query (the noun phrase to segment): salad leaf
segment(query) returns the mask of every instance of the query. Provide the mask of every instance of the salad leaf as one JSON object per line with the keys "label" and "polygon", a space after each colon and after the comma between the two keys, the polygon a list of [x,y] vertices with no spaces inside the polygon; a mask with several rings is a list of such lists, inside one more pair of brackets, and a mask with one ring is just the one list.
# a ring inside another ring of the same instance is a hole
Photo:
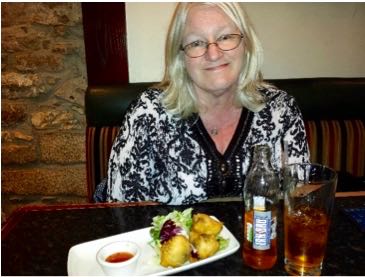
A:
{"label": "salad leaf", "polygon": [[188,208],[181,212],[176,210],[164,216],[160,215],[156,216],[152,219],[152,227],[150,230],[150,234],[152,238],[151,244],[156,250],[158,253],[162,243],[169,238],[174,235],[182,233],[189,234],[192,224],[192,208]]}
{"label": "salad leaf", "polygon": [[170,219],[166,221],[165,222],[162,227],[160,233],[160,241],[162,244],[167,241],[172,237],[182,232],[182,228],[178,226]]}
{"label": "salad leaf", "polygon": [[219,250],[222,250],[228,247],[229,243],[229,239],[226,239],[221,236],[218,236],[217,239],[219,243]]}

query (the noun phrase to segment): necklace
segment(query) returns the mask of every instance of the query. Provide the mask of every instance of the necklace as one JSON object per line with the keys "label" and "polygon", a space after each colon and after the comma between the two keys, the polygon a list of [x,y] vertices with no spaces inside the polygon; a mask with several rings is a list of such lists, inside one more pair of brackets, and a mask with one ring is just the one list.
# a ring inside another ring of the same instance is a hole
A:
{"label": "necklace", "polygon": [[215,127],[211,129],[210,128],[209,133],[213,136],[214,136],[218,135],[219,131],[218,128]]}
{"label": "necklace", "polygon": [[[231,112],[230,111],[230,116],[226,114],[224,117],[223,121],[219,122],[220,123],[217,128],[217,120],[212,121],[212,117],[208,120],[203,118],[202,120],[205,127],[209,134],[213,137],[217,136],[218,135],[228,128],[232,128],[231,127],[236,125],[239,120],[242,109],[238,109],[238,110]],[[209,126],[209,121],[210,121],[214,122],[212,127]]]}

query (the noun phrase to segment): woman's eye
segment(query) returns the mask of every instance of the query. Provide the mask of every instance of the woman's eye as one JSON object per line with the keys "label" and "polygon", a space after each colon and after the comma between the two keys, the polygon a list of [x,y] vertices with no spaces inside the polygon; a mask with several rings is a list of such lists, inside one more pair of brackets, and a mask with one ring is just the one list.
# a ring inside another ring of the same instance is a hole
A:
{"label": "woman's eye", "polygon": [[218,38],[217,41],[221,41],[228,40],[232,38],[232,36],[228,34],[229,35],[223,35]]}
{"label": "woman's eye", "polygon": [[203,47],[205,46],[205,42],[201,41],[197,40],[199,41],[195,41],[189,44],[190,49],[192,47]]}

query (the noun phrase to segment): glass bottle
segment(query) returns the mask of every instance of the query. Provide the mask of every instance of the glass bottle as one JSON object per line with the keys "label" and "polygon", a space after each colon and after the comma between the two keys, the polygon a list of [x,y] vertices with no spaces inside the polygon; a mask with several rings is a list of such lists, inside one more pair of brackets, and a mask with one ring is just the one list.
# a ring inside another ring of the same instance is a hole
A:
{"label": "glass bottle", "polygon": [[280,191],[279,186],[279,177],[275,172],[271,164],[271,151],[268,145],[256,145],[254,151],[253,164],[246,177],[244,188],[244,203],[245,207],[244,222],[244,231],[243,258],[246,264],[251,267],[260,270],[270,269],[276,263],[277,257],[277,213],[278,199]]}

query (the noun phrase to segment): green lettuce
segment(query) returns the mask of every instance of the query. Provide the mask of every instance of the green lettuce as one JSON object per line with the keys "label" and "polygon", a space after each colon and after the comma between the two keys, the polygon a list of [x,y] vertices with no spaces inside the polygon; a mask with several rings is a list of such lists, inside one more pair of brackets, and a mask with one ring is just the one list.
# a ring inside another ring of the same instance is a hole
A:
{"label": "green lettuce", "polygon": [[162,215],[155,216],[152,221],[152,227],[150,230],[150,234],[152,238],[151,244],[158,252],[161,246],[160,236],[161,230],[164,224],[167,220],[170,220],[174,222],[176,226],[181,227],[185,232],[188,235],[190,231],[192,224],[192,208],[188,208],[181,212],[176,210],[164,216]]}
{"label": "green lettuce", "polygon": [[223,250],[227,248],[229,244],[229,239],[226,239],[220,236],[218,236],[217,239],[219,243],[219,250]]}

